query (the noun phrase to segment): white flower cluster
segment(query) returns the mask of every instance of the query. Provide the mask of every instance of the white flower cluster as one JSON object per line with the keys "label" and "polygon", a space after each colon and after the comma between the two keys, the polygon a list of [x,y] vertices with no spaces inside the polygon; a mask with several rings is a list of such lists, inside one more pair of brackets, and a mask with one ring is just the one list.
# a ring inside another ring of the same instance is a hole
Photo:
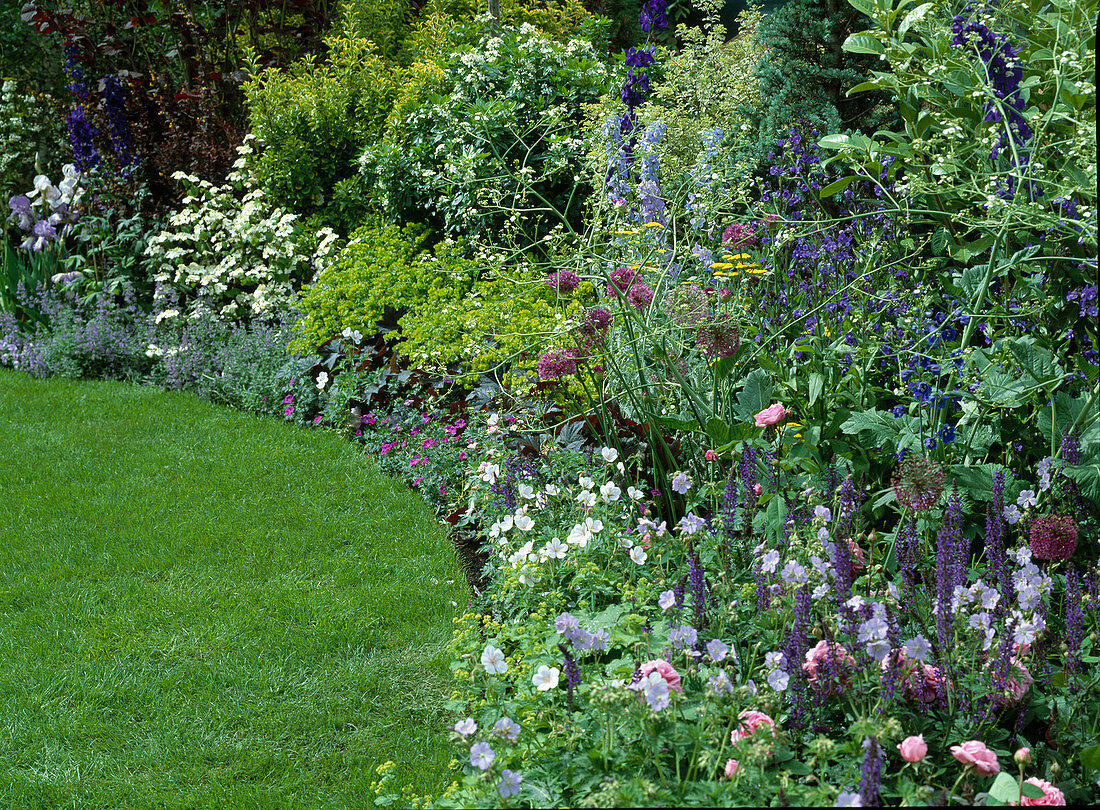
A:
{"label": "white flower cluster", "polygon": [[244,317],[273,319],[295,301],[295,285],[323,269],[335,258],[337,235],[326,227],[313,236],[313,249],[304,253],[298,243],[298,217],[273,204],[246,173],[240,160],[224,185],[218,186],[178,171],[172,178],[186,183],[188,191],[183,208],[172,215],[166,229],[151,239],[145,251],[155,268],[154,280],[182,294],[184,315],[193,318],[211,316],[235,320]]}

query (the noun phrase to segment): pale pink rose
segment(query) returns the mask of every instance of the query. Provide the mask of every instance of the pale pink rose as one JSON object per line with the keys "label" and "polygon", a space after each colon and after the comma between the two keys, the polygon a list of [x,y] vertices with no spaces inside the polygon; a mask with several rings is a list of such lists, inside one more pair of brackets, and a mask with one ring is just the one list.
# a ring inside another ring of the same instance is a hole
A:
{"label": "pale pink rose", "polygon": [[724,773],[727,778],[732,778],[739,768],[739,761],[731,758],[726,763],[724,767]]}
{"label": "pale pink rose", "polygon": [[775,403],[754,415],[755,426],[760,427],[767,427],[777,424],[787,417],[788,412],[781,403]]}
{"label": "pale pink rose", "polygon": [[1023,766],[1031,763],[1031,751],[1029,747],[1021,747],[1014,753],[1014,760],[1017,764]]}
{"label": "pale pink rose", "polygon": [[712,449],[708,449],[705,453],[705,459],[710,462],[716,461],[718,458],[718,454]]}
{"label": "pale pink rose", "polygon": [[956,760],[968,767],[973,767],[978,774],[985,776],[995,775],[1000,772],[1000,766],[995,754],[981,742],[976,740],[970,740],[960,745],[952,746],[950,750]]}
{"label": "pale pink rose", "polygon": [[1005,708],[1018,704],[1028,691],[1033,683],[1034,679],[1028,669],[1014,656],[1011,660],[1010,674],[1004,684],[1004,690],[995,698],[995,704],[1000,708]]}
{"label": "pale pink rose", "polygon": [[746,710],[739,715],[740,725],[731,732],[731,743],[735,744],[754,735],[758,729],[765,727],[769,730],[774,730],[774,720],[764,713],[754,710]]}
{"label": "pale pink rose", "polygon": [[[923,664],[907,657],[904,651],[895,649],[892,654],[885,657],[881,663],[882,670],[886,672],[897,654],[896,668],[905,697],[909,700],[924,704],[930,704],[938,701],[940,694],[940,669],[929,664]],[[944,684],[944,689],[950,689],[954,686],[947,680]]]}
{"label": "pale pink rose", "polygon": [[641,677],[644,678],[651,672],[655,670],[663,677],[670,689],[680,692],[683,692],[680,676],[674,668],[666,661],[660,659],[648,661],[642,664],[640,668]]}
{"label": "pale pink rose", "polygon": [[758,483],[753,486],[753,492],[756,497],[759,497],[762,493],[762,485]]}
{"label": "pale pink rose", "polygon": [[917,763],[924,759],[927,754],[928,749],[922,734],[914,736],[910,736],[897,745],[897,747],[903,759],[911,763]]}
{"label": "pale pink rose", "polygon": [[862,570],[866,567],[866,559],[862,548],[852,539],[848,537],[847,541],[850,557],[850,565],[853,576],[858,575],[858,572]]}
{"label": "pale pink rose", "polygon": [[825,640],[821,640],[805,654],[805,662],[802,667],[810,684],[816,686],[820,680],[819,669],[825,666],[833,679],[839,674],[838,682],[829,683],[830,693],[835,693],[837,686],[847,685],[849,668],[855,668],[855,660],[841,644]]}
{"label": "pale pink rose", "polygon": [[1036,777],[1031,777],[1024,781],[1039,788],[1043,791],[1044,795],[1039,798],[1030,798],[1026,796],[1021,797],[1021,806],[1065,806],[1066,802],[1065,797],[1062,791],[1049,782]]}

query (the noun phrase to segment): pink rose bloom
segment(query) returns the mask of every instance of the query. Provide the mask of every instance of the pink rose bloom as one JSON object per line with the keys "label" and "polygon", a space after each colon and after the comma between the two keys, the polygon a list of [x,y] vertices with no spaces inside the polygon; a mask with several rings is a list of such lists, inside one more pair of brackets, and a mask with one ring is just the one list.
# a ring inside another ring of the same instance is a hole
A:
{"label": "pink rose bloom", "polygon": [[896,746],[897,747],[903,759],[911,763],[916,763],[922,761],[927,754],[927,745],[923,738],[923,734],[908,737]]}
{"label": "pink rose bloom", "polygon": [[746,710],[739,715],[740,725],[731,732],[731,743],[736,744],[740,741],[754,735],[759,728],[764,727],[774,729],[774,720],[764,713],[754,710]]}
{"label": "pink rose bloom", "polygon": [[762,493],[762,485],[758,483],[753,486],[753,492],[755,496],[759,498]]}
{"label": "pink rose bloom", "polygon": [[960,745],[952,746],[950,750],[956,760],[968,767],[973,767],[980,775],[987,776],[994,775],[1000,772],[1000,766],[995,754],[981,742],[976,740],[970,740]]}
{"label": "pink rose bloom", "polygon": [[777,424],[787,417],[788,412],[781,403],[776,403],[759,412],[754,415],[755,426],[760,427],[767,427]]}
{"label": "pink rose bloom", "polygon": [[1017,658],[1013,657],[1011,661],[1010,676],[1004,681],[1002,691],[996,698],[995,702],[998,707],[1003,708],[1013,706],[1019,703],[1029,690],[1033,682],[1034,678],[1029,671]]}
{"label": "pink rose bloom", "polygon": [[681,678],[677,671],[666,661],[658,659],[646,662],[641,665],[640,670],[643,679],[651,672],[655,670],[659,673],[666,682],[669,688],[679,692],[683,691],[681,683]]}
{"label": "pink rose bloom", "polygon": [[[941,671],[933,665],[920,663],[907,657],[903,650],[893,650],[897,655],[896,667],[905,696],[909,700],[929,705],[939,700]],[[892,654],[881,660],[881,670],[886,671],[894,660]],[[948,681],[943,684],[945,689],[952,689],[952,684]]]}
{"label": "pink rose bloom", "polygon": [[1066,806],[1066,801],[1063,792],[1051,783],[1036,777],[1032,777],[1024,781],[1039,788],[1043,791],[1044,795],[1040,798],[1032,798],[1025,796],[1021,797],[1020,806]]}
{"label": "pink rose bloom", "polygon": [[[810,684],[816,686],[820,678],[819,669],[823,666],[827,667],[832,676],[839,676],[839,685],[844,685],[847,681],[847,669],[855,667],[855,660],[841,644],[825,640],[821,640],[805,654],[805,662],[802,667]],[[830,684],[830,690],[835,692],[836,684]]]}
{"label": "pink rose bloom", "polygon": [[1018,749],[1014,755],[1014,760],[1017,764],[1022,766],[1031,763],[1031,752],[1030,748],[1025,746]]}
{"label": "pink rose bloom", "polygon": [[708,449],[705,453],[705,460],[712,462],[717,460],[718,454],[712,449]]}
{"label": "pink rose bloom", "polygon": [[739,768],[739,761],[731,758],[726,763],[724,767],[724,773],[727,778],[732,778]]}

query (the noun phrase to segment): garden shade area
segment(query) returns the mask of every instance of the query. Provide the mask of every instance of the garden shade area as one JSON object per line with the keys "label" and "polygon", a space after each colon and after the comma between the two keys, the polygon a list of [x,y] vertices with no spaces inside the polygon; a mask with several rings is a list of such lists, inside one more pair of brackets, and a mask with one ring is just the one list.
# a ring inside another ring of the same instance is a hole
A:
{"label": "garden shade area", "polygon": [[446,647],[454,611],[468,598],[464,576],[448,540],[425,505],[401,484],[378,472],[358,448],[329,433],[311,432],[211,405],[193,396],[118,383],[31,379],[7,370],[0,373],[0,757],[0,800],[12,806],[364,806],[372,803],[376,767],[393,758],[416,764],[412,785],[422,794],[442,786],[450,753],[441,727]]}

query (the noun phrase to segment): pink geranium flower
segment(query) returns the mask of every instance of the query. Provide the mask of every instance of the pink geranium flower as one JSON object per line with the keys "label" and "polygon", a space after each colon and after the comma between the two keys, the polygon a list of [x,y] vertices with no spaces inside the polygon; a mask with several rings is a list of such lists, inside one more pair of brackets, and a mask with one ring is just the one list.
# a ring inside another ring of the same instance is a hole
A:
{"label": "pink geranium flower", "polygon": [[760,427],[766,427],[776,425],[788,416],[788,412],[781,403],[775,403],[755,414],[754,417],[755,426]]}
{"label": "pink geranium flower", "polygon": [[644,662],[640,668],[640,674],[643,679],[651,672],[656,670],[667,683],[669,688],[682,693],[682,687],[681,678],[677,671],[666,661],[658,659]]}
{"label": "pink geranium flower", "polygon": [[976,740],[971,740],[950,748],[951,753],[963,766],[972,767],[979,775],[988,776],[995,775],[1000,772],[1000,766],[996,756],[984,743]]}

